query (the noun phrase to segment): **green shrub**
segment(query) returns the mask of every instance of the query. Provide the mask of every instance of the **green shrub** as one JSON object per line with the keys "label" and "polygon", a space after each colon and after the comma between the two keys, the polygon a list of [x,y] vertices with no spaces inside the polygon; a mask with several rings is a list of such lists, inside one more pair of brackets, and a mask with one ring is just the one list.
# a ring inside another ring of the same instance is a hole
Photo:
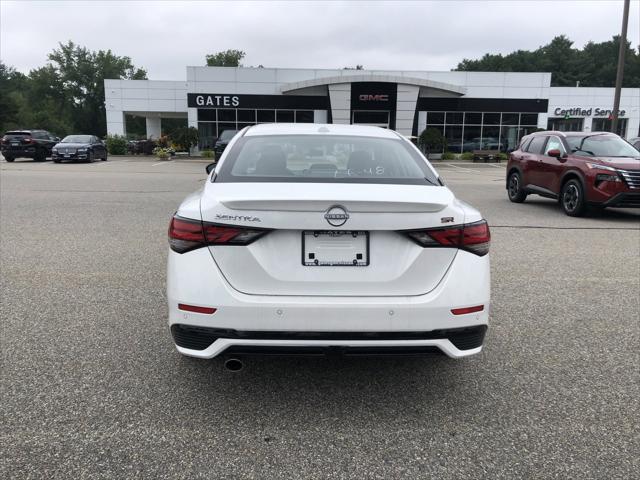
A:
{"label": "green shrub", "polygon": [[125,136],[119,135],[107,135],[106,142],[106,146],[109,154],[114,155],[123,155],[127,154],[127,140]]}
{"label": "green shrub", "polygon": [[471,152],[463,152],[460,158],[463,160],[473,160],[474,156],[475,155]]}
{"label": "green shrub", "polygon": [[154,154],[160,159],[167,159],[171,157],[171,152],[169,148],[157,146],[153,151]]}
{"label": "green shrub", "polygon": [[212,158],[214,157],[214,153],[212,150],[208,149],[202,151],[202,156],[205,158]]}
{"label": "green shrub", "polygon": [[441,157],[442,160],[454,160],[455,158],[455,154],[451,152],[447,151],[443,153]]}
{"label": "green shrub", "polygon": [[508,159],[508,155],[506,153],[502,152],[501,152],[496,155],[496,158],[501,161],[505,161]]}
{"label": "green shrub", "polygon": [[418,140],[418,144],[422,149],[428,153],[437,153],[441,152],[446,149],[447,143],[445,138],[439,130],[435,128],[426,128],[420,135]]}
{"label": "green shrub", "polygon": [[198,129],[194,127],[184,127],[176,129],[171,136],[171,140],[183,150],[190,152],[190,149],[198,144]]}

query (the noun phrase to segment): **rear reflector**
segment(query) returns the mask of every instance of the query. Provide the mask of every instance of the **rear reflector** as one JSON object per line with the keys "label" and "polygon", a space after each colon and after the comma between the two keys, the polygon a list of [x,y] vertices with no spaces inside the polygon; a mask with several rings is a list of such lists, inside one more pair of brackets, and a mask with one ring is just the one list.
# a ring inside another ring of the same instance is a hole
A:
{"label": "rear reflector", "polygon": [[191,312],[205,314],[212,314],[216,312],[216,308],[210,307],[206,307],[196,306],[185,304],[178,304],[178,309]]}
{"label": "rear reflector", "polygon": [[453,309],[451,310],[452,314],[457,315],[461,315],[478,312],[484,310],[484,306],[480,305],[476,306]]}
{"label": "rear reflector", "polygon": [[210,245],[248,245],[271,230],[214,224],[180,217],[176,215],[171,220],[168,233],[170,248],[179,253],[184,253],[199,248]]}
{"label": "rear reflector", "polygon": [[487,222],[484,220],[473,223],[444,228],[427,229],[407,231],[402,232],[422,247],[444,247],[457,248],[468,251],[477,255],[482,256],[486,255],[489,251],[490,241],[490,231]]}

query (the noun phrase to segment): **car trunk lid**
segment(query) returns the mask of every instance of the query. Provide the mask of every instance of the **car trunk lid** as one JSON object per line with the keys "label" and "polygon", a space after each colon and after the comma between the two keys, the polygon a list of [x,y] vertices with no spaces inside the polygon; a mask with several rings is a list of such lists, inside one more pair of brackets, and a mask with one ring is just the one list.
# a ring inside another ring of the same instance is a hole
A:
{"label": "car trunk lid", "polygon": [[[210,251],[218,267],[230,285],[240,292],[258,295],[407,296],[424,294],[436,287],[447,271],[457,252],[451,248],[423,248],[398,231],[404,230],[442,227],[444,222],[451,224],[464,224],[464,210],[447,188],[438,186],[313,183],[277,183],[257,182],[238,189],[238,183],[209,183],[205,189],[201,201],[202,220],[206,222],[272,229],[270,233],[245,246],[209,246]],[[357,249],[364,259],[358,265],[307,266],[304,258],[313,252],[305,250],[305,231],[318,234],[313,243],[324,256],[341,249]],[[348,217],[342,225],[332,225],[325,215],[333,207],[344,209]],[[350,238],[345,232],[359,232]]]}

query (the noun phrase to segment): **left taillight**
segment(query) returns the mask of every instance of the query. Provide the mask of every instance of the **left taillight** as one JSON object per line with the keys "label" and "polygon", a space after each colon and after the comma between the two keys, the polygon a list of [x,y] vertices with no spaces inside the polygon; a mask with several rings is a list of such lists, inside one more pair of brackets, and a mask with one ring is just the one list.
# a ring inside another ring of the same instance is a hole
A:
{"label": "left taillight", "polygon": [[171,220],[168,233],[170,248],[179,253],[184,253],[199,248],[210,245],[248,245],[270,231],[266,229],[258,229],[216,224],[183,218],[176,215]]}
{"label": "left taillight", "polygon": [[486,255],[489,251],[490,243],[490,232],[488,223],[484,220],[473,223],[444,228],[425,229],[406,231],[402,232],[422,247],[442,247],[457,248],[468,251],[477,255],[482,256]]}

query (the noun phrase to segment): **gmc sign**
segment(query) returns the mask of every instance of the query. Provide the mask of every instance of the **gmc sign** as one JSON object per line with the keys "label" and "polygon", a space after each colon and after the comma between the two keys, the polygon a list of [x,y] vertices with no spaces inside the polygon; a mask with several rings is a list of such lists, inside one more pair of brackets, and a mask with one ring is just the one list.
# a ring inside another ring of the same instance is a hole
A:
{"label": "gmc sign", "polygon": [[387,94],[374,94],[376,95],[368,94],[362,94],[358,97],[360,101],[367,102],[371,101],[382,102],[388,102],[389,100],[389,95]]}

